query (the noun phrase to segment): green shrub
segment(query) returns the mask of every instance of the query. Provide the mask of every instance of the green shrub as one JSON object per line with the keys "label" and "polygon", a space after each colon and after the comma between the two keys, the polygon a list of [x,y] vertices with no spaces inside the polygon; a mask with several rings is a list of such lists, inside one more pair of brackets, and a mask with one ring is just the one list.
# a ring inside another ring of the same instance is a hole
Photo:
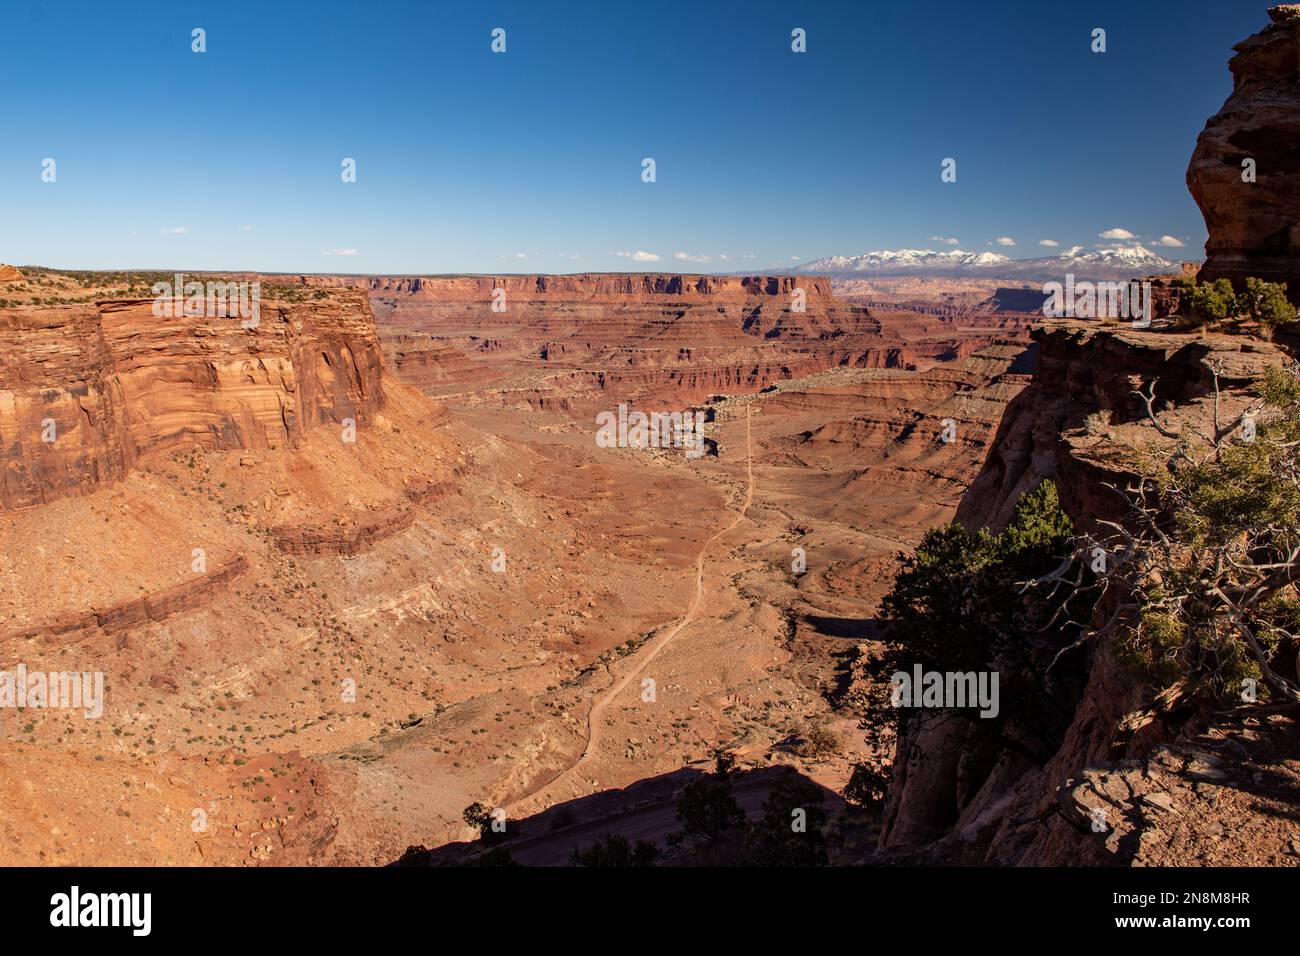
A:
{"label": "green shrub", "polygon": [[[1072,523],[1061,507],[1054,484],[1048,480],[1020,497],[1006,529],[996,535],[985,530],[973,534],[957,523],[929,530],[880,605],[886,647],[871,670],[880,681],[898,672],[910,673],[918,663],[925,671],[999,673],[1001,703],[998,717],[979,719],[975,710],[953,711],[955,717],[968,720],[976,734],[1014,738],[1015,748],[1044,758],[1058,747],[1068,709],[1062,698],[1077,693],[1074,665],[1062,666],[1049,676],[1048,670],[1060,649],[1074,639],[1058,625],[1068,616],[1085,617],[1096,599],[1081,594],[1060,620],[1053,617],[1060,603],[1027,594],[1026,582],[1051,573],[1074,548]],[[884,694],[869,696],[863,704],[865,725],[879,732],[897,725],[903,712]]]}
{"label": "green shrub", "polygon": [[1297,311],[1287,298],[1287,285],[1283,283],[1273,283],[1255,278],[1248,278],[1246,282],[1247,290],[1239,297],[1238,310],[1240,314],[1247,315],[1268,329],[1293,323],[1297,320]]}
{"label": "green shrub", "polygon": [[1193,286],[1190,297],[1190,310],[1205,321],[1221,322],[1237,314],[1237,298],[1231,282],[1222,277],[1211,284],[1201,284]]}

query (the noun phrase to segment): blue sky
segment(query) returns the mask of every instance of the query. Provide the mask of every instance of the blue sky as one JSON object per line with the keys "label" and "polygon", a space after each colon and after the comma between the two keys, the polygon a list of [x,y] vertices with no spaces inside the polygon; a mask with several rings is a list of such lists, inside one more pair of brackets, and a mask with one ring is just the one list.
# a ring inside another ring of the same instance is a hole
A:
{"label": "blue sky", "polygon": [[[1199,258],[1206,233],[1183,179],[1196,136],[1230,91],[1230,47],[1267,23],[1264,0],[1118,0],[1114,2],[770,2],[766,0],[458,2],[6,0],[0,34],[0,261],[77,268],[141,267],[336,272],[554,272],[643,269],[717,271],[789,267],[820,256],[907,247],[990,249],[1025,257],[1106,241],[1099,234],[1121,228],[1147,243],[1167,234],[1187,244],[1158,250],[1172,258]],[[807,54],[790,52],[792,28],[807,30]],[[1107,29],[1107,53],[1090,52],[1092,28]],[[940,162],[957,159],[957,183],[940,183]],[[340,182],[344,157],[357,160],[357,183]],[[494,27],[506,29],[506,54],[489,50]],[[195,26],[207,31],[207,53],[190,51]],[[642,158],[655,158],[657,182],[641,182]],[[40,181],[46,157],[56,159],[57,182]]]}

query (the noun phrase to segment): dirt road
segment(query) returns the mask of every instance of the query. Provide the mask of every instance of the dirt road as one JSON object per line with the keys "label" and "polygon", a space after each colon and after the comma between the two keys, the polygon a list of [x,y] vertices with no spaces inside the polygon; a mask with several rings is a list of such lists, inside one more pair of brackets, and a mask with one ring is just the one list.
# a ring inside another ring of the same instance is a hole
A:
{"label": "dirt road", "polygon": [[673,627],[646,643],[636,657],[634,665],[592,705],[587,717],[587,741],[581,756],[574,762],[536,790],[518,799],[505,808],[507,818],[516,819],[543,809],[556,799],[567,799],[577,795],[573,790],[565,791],[561,788],[581,769],[598,747],[602,731],[601,717],[613,702],[677,636],[685,628],[694,621],[704,598],[704,562],[712,545],[743,522],[754,498],[754,480],[751,429],[751,408],[746,404],[747,488],[745,498],[733,521],[704,542],[696,560],[696,589],[684,616]]}

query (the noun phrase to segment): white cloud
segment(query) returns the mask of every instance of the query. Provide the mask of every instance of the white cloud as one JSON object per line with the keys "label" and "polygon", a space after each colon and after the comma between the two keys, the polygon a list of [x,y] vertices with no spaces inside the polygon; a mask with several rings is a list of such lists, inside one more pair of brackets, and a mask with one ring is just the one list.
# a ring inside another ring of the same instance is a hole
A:
{"label": "white cloud", "polygon": [[357,256],[361,253],[355,248],[339,248],[337,249],[323,251],[321,255],[330,256],[342,256],[346,257]]}
{"label": "white cloud", "polygon": [[657,262],[661,260],[660,255],[640,250],[634,252],[622,251],[611,252],[610,254],[617,257],[630,258],[635,261],[640,262]]}
{"label": "white cloud", "polygon": [[1080,245],[1075,245],[1068,250],[1062,255],[1069,256],[1075,256],[1085,251],[1085,247]]}
{"label": "white cloud", "polygon": [[937,236],[932,236],[928,238],[931,241],[955,246],[959,244],[959,240],[956,238]]}
{"label": "white cloud", "polygon": [[557,253],[556,255],[560,258],[572,260],[576,260],[580,258],[580,255],[576,253],[571,254],[565,253]]}
{"label": "white cloud", "polygon": [[800,257],[791,255],[790,258],[793,261],[799,261]]}
{"label": "white cloud", "polygon": [[726,262],[731,260],[731,256],[724,254],[719,254],[718,258],[722,261]]}
{"label": "white cloud", "polygon": [[514,254],[514,258],[520,259],[524,259],[528,258],[528,253],[518,252]]}
{"label": "white cloud", "polygon": [[692,255],[683,251],[673,253],[673,258],[684,261],[699,263],[706,263],[710,261],[712,257],[706,254]]}
{"label": "white cloud", "polygon": [[254,227],[248,224],[239,226],[239,231],[244,232],[249,232],[253,231]]}
{"label": "white cloud", "polygon": [[179,227],[165,228],[160,231],[162,235],[171,235],[175,236],[186,235],[188,231],[186,227],[178,226]]}
{"label": "white cloud", "polygon": [[1059,242],[1049,239],[1040,240],[1038,244],[1045,247],[1050,247],[1054,248],[1059,246]]}
{"label": "white cloud", "polygon": [[996,239],[996,243],[1001,246],[1015,246],[1016,242],[1013,238],[1004,236]]}
{"label": "white cloud", "polygon": [[1182,247],[1186,244],[1175,237],[1170,235],[1166,235],[1155,241],[1151,244],[1158,246],[1173,247]]}
{"label": "white cloud", "polygon": [[1105,231],[1099,234],[1100,238],[1116,240],[1128,240],[1136,238],[1135,234],[1123,228],[1116,227]]}

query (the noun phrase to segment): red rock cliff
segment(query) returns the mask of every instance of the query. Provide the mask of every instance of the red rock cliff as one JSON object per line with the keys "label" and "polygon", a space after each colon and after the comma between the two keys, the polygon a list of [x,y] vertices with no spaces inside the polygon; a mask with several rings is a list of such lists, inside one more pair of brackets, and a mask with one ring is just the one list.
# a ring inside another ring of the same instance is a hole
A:
{"label": "red rock cliff", "polygon": [[94,306],[22,307],[0,311],[0,511],[28,506],[92,489],[118,478],[143,456],[188,448],[249,449],[294,445],[312,426],[352,418],[363,426],[383,403],[382,358],[368,302],[363,294],[341,291],[307,303],[263,299],[259,327],[245,329],[237,316],[166,318],[152,315],[153,300],[103,301]]}
{"label": "red rock cliff", "polygon": [[[1270,8],[1271,25],[1236,46],[1230,65],[1234,83],[1233,92],[1200,135],[1187,174],[1187,184],[1203,214],[1208,232],[1203,280],[1227,277],[1240,286],[1250,276],[1288,283],[1292,298],[1300,301],[1300,4]],[[1243,162],[1253,160],[1255,181],[1243,181]]]}

